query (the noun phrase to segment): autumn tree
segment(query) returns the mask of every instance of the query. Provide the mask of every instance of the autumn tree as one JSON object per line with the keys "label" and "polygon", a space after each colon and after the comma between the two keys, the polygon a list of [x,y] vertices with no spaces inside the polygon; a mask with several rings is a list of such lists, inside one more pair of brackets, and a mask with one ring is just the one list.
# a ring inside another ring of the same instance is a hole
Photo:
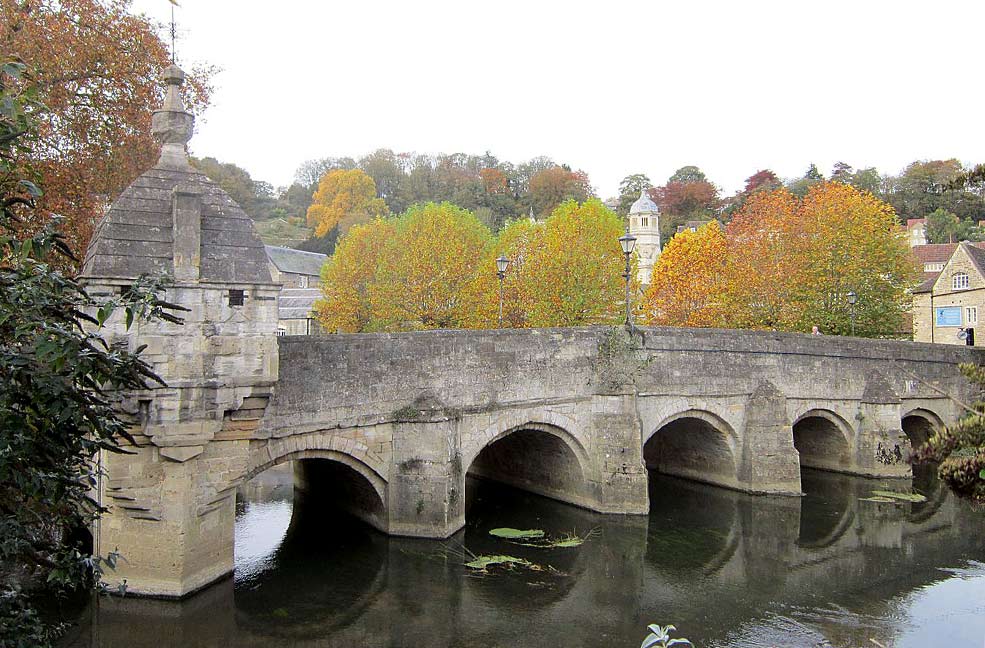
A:
{"label": "autumn tree", "polygon": [[324,296],[314,304],[315,315],[322,328],[329,332],[359,332],[369,330],[373,318],[369,296],[370,286],[376,277],[376,268],[388,244],[395,237],[395,229],[391,221],[378,218],[369,222],[353,225],[337,244],[332,255],[321,269],[321,288]]}
{"label": "autumn tree", "polygon": [[806,304],[800,330],[808,330],[813,323],[830,332],[846,334],[851,330],[850,319],[852,310],[847,302],[847,293],[854,292],[858,295],[855,309],[856,333],[864,336],[895,335],[901,331],[903,314],[909,309],[909,293],[918,275],[903,233],[899,230],[893,208],[870,194],[840,183],[822,182],[812,187],[802,201],[798,216],[804,220],[803,229],[807,235],[801,240],[803,264],[799,272],[800,298]]}
{"label": "autumn tree", "polygon": [[388,211],[384,201],[376,197],[376,188],[373,179],[361,170],[339,170],[328,171],[321,180],[313,196],[312,203],[307,212],[307,221],[309,226],[315,228],[315,237],[323,237],[337,226],[343,235],[354,224],[368,221],[373,218],[385,215]]}
{"label": "autumn tree", "polygon": [[537,214],[546,216],[562,203],[569,200],[580,202],[586,201],[592,194],[587,175],[582,171],[572,171],[569,167],[555,166],[535,173],[529,180],[529,189],[531,205]]}
{"label": "autumn tree", "polygon": [[523,262],[524,267],[518,288],[519,298],[526,312],[526,325],[531,327],[592,325],[619,322],[624,305],[624,281],[622,277],[625,261],[618,240],[623,231],[623,220],[596,199],[591,199],[579,205],[574,199],[564,202],[555,209],[542,228],[533,229]]}
{"label": "autumn tree", "polygon": [[[72,248],[84,251],[102,207],[156,161],[159,149],[151,135],[151,113],[161,99],[160,73],[170,62],[166,47],[145,17],[130,14],[128,0],[40,0],[33,2],[0,0],[0,40],[5,55],[17,57],[33,70],[39,97],[46,110],[38,113],[37,136],[18,156],[18,164],[45,176],[46,190],[35,213],[37,229],[55,213],[63,217],[63,229]],[[189,71],[185,100],[191,111],[201,111],[209,100],[211,69],[197,68]]]}
{"label": "autumn tree", "polygon": [[540,241],[544,223],[533,223],[529,218],[521,218],[509,222],[500,232],[494,243],[480,260],[476,276],[466,289],[464,298],[466,304],[464,326],[468,328],[493,328],[498,326],[499,304],[499,281],[497,273],[496,260],[501,255],[506,257],[510,262],[503,279],[503,328],[522,328],[528,326],[529,307],[527,301],[531,291],[526,288],[530,285],[529,273],[532,248]]}
{"label": "autumn tree", "polygon": [[722,276],[726,260],[726,242],[724,234],[716,221],[712,221],[693,232],[685,231],[671,239],[658,258],[653,270],[651,282],[644,295],[642,307],[648,324],[656,325],[707,327],[722,326],[724,321],[724,309]]}
{"label": "autumn tree", "polygon": [[375,276],[368,289],[372,313],[371,330],[411,330],[461,327],[469,316],[463,295],[480,270],[475,260],[482,258],[492,241],[492,236],[473,214],[449,203],[414,205],[393,221],[394,235],[388,239],[384,249],[376,264]]}
{"label": "autumn tree", "polygon": [[802,319],[801,304],[797,298],[799,269],[802,258],[797,244],[802,235],[801,228],[803,221],[796,217],[799,205],[797,198],[784,188],[771,191],[753,192],[741,210],[732,218],[725,231],[728,256],[722,279],[723,300],[728,327],[760,329],[795,329]]}
{"label": "autumn tree", "polygon": [[732,197],[727,200],[723,212],[723,216],[727,219],[741,209],[753,194],[762,191],[771,191],[782,186],[782,183],[773,171],[767,169],[758,171],[754,174],[746,179],[744,188]]}

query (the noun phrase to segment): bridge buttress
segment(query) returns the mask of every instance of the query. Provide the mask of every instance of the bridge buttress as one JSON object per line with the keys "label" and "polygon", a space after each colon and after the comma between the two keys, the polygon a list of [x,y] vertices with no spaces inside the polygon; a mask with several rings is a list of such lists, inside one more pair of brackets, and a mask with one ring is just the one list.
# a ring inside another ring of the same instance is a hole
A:
{"label": "bridge buttress", "polygon": [[801,490],[800,467],[799,455],[793,443],[792,427],[787,415],[787,398],[772,382],[762,381],[750,396],[745,407],[746,416],[737,470],[738,481],[744,491],[758,493],[785,494],[799,494]]}
{"label": "bridge buttress", "polygon": [[910,451],[910,443],[902,429],[902,400],[885,379],[877,375],[867,380],[856,418],[858,423],[855,461],[859,474],[877,477],[912,477],[911,469],[907,461]]}

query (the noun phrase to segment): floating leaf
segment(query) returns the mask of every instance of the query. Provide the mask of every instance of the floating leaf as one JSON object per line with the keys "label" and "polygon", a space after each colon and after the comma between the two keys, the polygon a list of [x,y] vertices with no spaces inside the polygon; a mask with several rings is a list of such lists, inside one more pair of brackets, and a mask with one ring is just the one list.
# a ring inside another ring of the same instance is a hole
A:
{"label": "floating leaf", "polygon": [[860,501],[876,502],[881,503],[889,503],[898,504],[902,502],[891,498],[878,496],[873,496],[875,497],[861,498],[860,497]]}
{"label": "floating leaf", "polygon": [[521,558],[505,555],[484,555],[475,557],[472,561],[465,563],[465,566],[474,569],[485,571],[488,567],[496,565],[520,565],[530,567],[535,566],[531,562]]}
{"label": "floating leaf", "polygon": [[542,530],[536,529],[522,530],[511,528],[497,528],[489,531],[490,535],[497,537],[509,539],[523,539],[542,538],[546,533]]}
{"label": "floating leaf", "polygon": [[881,490],[876,490],[871,493],[877,497],[890,498],[903,501],[915,503],[919,503],[927,501],[926,497],[918,493],[906,493]]}

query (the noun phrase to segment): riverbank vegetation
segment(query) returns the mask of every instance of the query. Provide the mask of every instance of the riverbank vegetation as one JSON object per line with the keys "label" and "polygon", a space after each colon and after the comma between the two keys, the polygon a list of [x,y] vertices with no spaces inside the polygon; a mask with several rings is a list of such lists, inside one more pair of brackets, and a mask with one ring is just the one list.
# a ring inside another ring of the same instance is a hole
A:
{"label": "riverbank vegetation", "polygon": [[914,450],[912,463],[929,463],[938,464],[938,474],[956,493],[985,504],[985,397],[985,367],[967,363],[959,366],[963,375],[973,383],[978,391],[975,403],[958,403],[965,408],[965,414],[958,424],[939,430],[932,435],[926,443]]}
{"label": "riverbank vegetation", "polygon": [[65,236],[50,225],[36,229],[37,213],[44,198],[44,177],[19,165],[20,153],[33,147],[44,132],[42,95],[28,67],[20,62],[0,60],[0,630],[0,648],[52,646],[63,627],[43,620],[34,604],[42,598],[50,603],[69,593],[96,586],[104,564],[111,566],[116,558],[109,547],[106,555],[96,555],[84,536],[102,509],[95,494],[101,452],[121,452],[120,442],[131,439],[116,396],[122,391],[146,389],[148,382],[161,382],[138,355],[103,341],[100,328],[116,310],[124,309],[126,325],[149,315],[177,321],[168,311],[170,307],[155,296],[160,286],[140,279],[129,292],[106,301],[96,301],[80,283],[58,270],[76,261]]}

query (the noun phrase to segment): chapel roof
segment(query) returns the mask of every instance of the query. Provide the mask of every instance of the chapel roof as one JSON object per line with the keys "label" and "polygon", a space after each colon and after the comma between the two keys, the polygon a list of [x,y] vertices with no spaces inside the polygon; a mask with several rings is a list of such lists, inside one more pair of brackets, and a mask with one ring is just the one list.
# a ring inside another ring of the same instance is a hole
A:
{"label": "chapel roof", "polygon": [[643,189],[639,198],[630,206],[629,214],[650,213],[656,213],[659,211],[657,206],[650,198],[647,193],[646,189]]}
{"label": "chapel roof", "polygon": [[162,144],[161,156],[154,166],[139,176],[112,204],[96,227],[83,261],[82,276],[89,278],[135,278],[143,274],[175,274],[174,191],[200,196],[200,250],[198,281],[228,283],[271,283],[267,255],[250,219],[235,201],[214,182],[189,164],[186,145],[192,136],[194,117],[184,109],[179,90],[185,75],[173,64],[163,73],[168,87],[163,108],[154,112],[152,132]]}

